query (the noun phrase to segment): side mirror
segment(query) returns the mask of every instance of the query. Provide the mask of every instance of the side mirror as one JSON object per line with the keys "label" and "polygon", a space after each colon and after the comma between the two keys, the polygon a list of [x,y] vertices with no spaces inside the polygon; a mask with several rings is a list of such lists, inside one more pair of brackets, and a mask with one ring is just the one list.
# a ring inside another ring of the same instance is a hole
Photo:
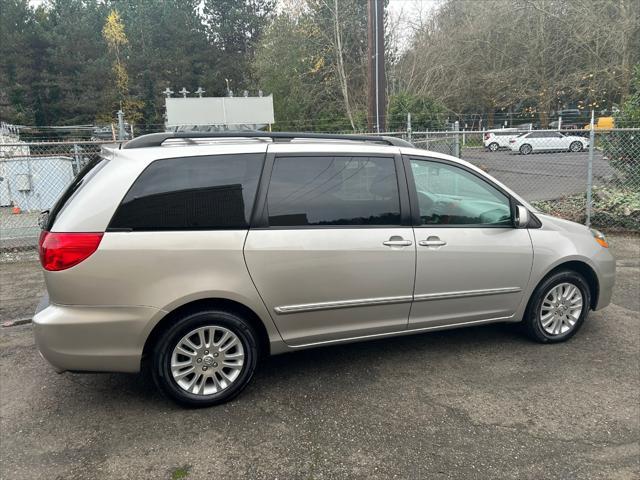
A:
{"label": "side mirror", "polygon": [[518,205],[516,209],[515,228],[525,228],[529,225],[530,217],[528,210],[524,206]]}

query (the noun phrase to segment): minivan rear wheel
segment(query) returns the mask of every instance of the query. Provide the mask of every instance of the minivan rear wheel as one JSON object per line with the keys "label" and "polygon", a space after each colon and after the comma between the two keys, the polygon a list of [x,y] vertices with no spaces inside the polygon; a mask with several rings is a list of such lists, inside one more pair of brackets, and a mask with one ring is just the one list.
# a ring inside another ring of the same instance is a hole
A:
{"label": "minivan rear wheel", "polygon": [[162,392],[180,404],[192,407],[206,407],[226,402],[238,395],[248,384],[255,370],[257,359],[257,338],[251,327],[239,316],[226,311],[210,310],[190,314],[178,320],[161,335],[154,348],[152,356],[152,374],[155,382]]}
{"label": "minivan rear wheel", "polygon": [[488,147],[490,151],[494,152],[498,150],[499,148],[499,147],[498,143],[494,142],[491,142]]}
{"label": "minivan rear wheel", "polygon": [[555,343],[568,340],[580,329],[588,314],[590,306],[590,289],[585,279],[576,272],[567,270],[555,273],[544,280],[534,292],[525,315],[524,324],[527,333],[533,340],[543,343]]}

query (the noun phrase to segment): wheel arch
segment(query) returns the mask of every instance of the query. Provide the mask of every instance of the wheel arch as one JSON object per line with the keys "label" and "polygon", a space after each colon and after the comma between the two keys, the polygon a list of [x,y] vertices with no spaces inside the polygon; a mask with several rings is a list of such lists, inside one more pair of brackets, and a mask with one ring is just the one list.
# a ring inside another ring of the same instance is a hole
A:
{"label": "wheel arch", "polygon": [[268,332],[263,322],[256,312],[247,306],[237,301],[224,298],[204,298],[191,301],[177,307],[166,314],[156,323],[147,336],[144,344],[141,361],[143,368],[145,363],[149,359],[152,348],[163,332],[177,319],[188,314],[211,309],[222,310],[239,315],[251,325],[256,333],[260,357],[270,355],[270,341]]}
{"label": "wheel arch", "polygon": [[560,271],[567,270],[573,271],[582,275],[589,287],[590,293],[590,308],[595,309],[598,303],[598,298],[600,290],[599,281],[595,270],[586,262],[579,260],[568,260],[552,267],[545,275],[541,277],[532,290],[528,300],[526,310],[529,310],[534,294],[542,282],[554,274]]}

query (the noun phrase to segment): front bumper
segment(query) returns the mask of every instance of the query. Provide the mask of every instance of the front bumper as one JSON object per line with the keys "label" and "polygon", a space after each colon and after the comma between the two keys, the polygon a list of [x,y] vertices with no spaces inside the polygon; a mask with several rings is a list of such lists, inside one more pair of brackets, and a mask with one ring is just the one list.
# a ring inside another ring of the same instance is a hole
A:
{"label": "front bumper", "polygon": [[616,260],[608,248],[601,248],[598,253],[598,254],[593,257],[594,262],[597,268],[599,289],[598,296],[598,300],[594,310],[601,310],[610,304],[612,298],[614,285],[615,285],[616,267]]}
{"label": "front bumper", "polygon": [[40,303],[33,319],[33,328],[36,345],[41,354],[58,372],[67,371],[92,371],[135,372],[139,371],[144,344],[151,326],[163,312],[152,307],[134,306],[119,307],[105,306],[71,306],[50,304],[46,296]]}

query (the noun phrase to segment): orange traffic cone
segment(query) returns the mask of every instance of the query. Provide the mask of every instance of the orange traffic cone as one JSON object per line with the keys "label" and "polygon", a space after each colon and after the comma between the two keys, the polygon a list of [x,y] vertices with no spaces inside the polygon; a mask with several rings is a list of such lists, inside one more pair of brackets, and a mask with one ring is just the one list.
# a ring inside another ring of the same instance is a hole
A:
{"label": "orange traffic cone", "polygon": [[12,209],[12,213],[15,214],[20,214],[21,212],[20,206],[14,205]]}

